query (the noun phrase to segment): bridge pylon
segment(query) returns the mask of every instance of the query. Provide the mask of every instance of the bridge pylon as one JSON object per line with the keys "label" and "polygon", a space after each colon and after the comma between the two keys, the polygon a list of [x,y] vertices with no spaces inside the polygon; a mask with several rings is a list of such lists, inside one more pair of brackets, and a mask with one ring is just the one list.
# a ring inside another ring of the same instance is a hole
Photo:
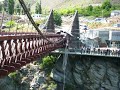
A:
{"label": "bridge pylon", "polygon": [[76,49],[80,47],[80,39],[79,41],[80,37],[79,24],[78,11],[76,11],[74,15],[73,21],[71,27],[71,34],[73,35],[70,39],[69,47],[72,48],[76,48]]}
{"label": "bridge pylon", "polygon": [[54,33],[55,32],[54,19],[53,15],[53,11],[52,9],[49,15],[49,17],[44,28],[45,30],[46,28],[46,32],[53,32]]}

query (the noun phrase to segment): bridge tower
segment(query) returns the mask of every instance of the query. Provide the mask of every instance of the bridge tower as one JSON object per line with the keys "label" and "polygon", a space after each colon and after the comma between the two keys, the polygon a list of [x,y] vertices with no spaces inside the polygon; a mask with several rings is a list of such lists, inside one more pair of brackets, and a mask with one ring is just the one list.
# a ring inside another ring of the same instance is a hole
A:
{"label": "bridge tower", "polygon": [[70,48],[78,49],[80,46],[80,40],[79,39],[80,37],[79,24],[78,11],[76,11],[74,15],[74,16],[71,29],[71,34],[73,35],[70,39]]}
{"label": "bridge tower", "polygon": [[52,9],[49,15],[49,18],[48,18],[45,28],[47,33],[48,32],[53,32],[54,33],[55,32],[54,21],[53,15],[53,11]]}

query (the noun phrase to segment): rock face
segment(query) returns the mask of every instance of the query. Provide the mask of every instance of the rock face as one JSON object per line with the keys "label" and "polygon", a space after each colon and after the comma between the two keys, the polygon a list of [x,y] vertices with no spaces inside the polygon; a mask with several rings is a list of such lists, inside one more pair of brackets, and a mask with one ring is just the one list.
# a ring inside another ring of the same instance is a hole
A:
{"label": "rock face", "polygon": [[42,86],[45,82],[45,72],[39,72],[35,73],[34,77],[30,83],[30,89],[34,90],[32,89],[38,89],[36,88],[42,87]]}
{"label": "rock face", "polygon": [[[65,85],[68,86],[67,89],[64,89],[65,90],[120,90],[120,62],[119,58],[115,58],[99,57],[81,56],[73,55],[69,55],[67,65],[65,72]],[[51,76],[58,84],[58,85],[57,89],[56,88],[56,83],[55,85],[53,81],[50,81],[50,78],[47,77],[45,71],[42,71],[39,65],[30,64],[21,68],[21,69],[14,74],[12,74],[12,78],[8,76],[5,77],[0,79],[0,90],[57,90],[63,90],[63,86],[64,76],[64,72],[62,67],[63,65],[63,57],[59,57],[60,60],[57,60],[56,64],[53,70],[52,71]]]}
{"label": "rock face", "polygon": [[0,90],[9,90],[7,89],[12,90],[17,90],[15,87],[14,83],[13,83],[12,79],[11,79],[7,76],[5,77],[0,79]]}
{"label": "rock face", "polygon": [[0,90],[47,90],[45,89],[49,88],[49,84],[47,84],[47,80],[46,78],[48,77],[44,74],[46,73],[42,70],[41,69],[39,65],[35,65],[31,63],[32,64],[29,64],[23,67],[18,71],[14,72],[15,74],[12,73],[12,75],[9,74],[9,76],[4,77],[0,79]]}
{"label": "rock face", "polygon": [[[115,58],[96,57],[82,56],[76,56],[72,55],[74,56],[69,56],[68,61],[67,67],[65,72],[66,76],[66,84],[68,84],[74,86],[74,89],[68,89],[71,90],[120,90],[120,63],[119,59]],[[54,79],[58,82],[64,83],[63,82],[63,78],[64,76],[63,71],[61,67],[62,67],[62,56],[60,61],[59,59],[54,69],[53,70],[53,79]],[[61,90],[63,89],[58,89]]]}

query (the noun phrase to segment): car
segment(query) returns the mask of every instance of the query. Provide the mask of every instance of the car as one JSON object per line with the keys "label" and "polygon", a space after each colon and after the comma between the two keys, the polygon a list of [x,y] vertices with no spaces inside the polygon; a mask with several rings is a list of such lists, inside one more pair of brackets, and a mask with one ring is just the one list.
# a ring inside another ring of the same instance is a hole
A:
{"label": "car", "polygon": [[4,25],[2,25],[1,28],[3,29],[8,28]]}
{"label": "car", "polygon": [[88,29],[87,25],[80,25],[80,29],[84,30],[88,30]]}
{"label": "car", "polygon": [[108,21],[104,18],[97,18],[93,21],[98,22],[104,23]]}
{"label": "car", "polygon": [[95,21],[101,21],[103,19],[101,18],[96,18]]}
{"label": "car", "polygon": [[114,24],[113,27],[120,27],[120,23],[118,24]]}

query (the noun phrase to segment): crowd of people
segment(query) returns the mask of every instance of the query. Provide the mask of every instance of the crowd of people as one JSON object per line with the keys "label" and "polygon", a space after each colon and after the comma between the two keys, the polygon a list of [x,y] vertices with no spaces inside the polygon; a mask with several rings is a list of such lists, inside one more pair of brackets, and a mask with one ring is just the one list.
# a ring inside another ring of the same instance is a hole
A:
{"label": "crowd of people", "polygon": [[116,56],[120,56],[120,49],[116,49],[104,48],[87,48],[83,47],[85,48],[80,48],[79,51],[81,54],[94,54],[105,55]]}

